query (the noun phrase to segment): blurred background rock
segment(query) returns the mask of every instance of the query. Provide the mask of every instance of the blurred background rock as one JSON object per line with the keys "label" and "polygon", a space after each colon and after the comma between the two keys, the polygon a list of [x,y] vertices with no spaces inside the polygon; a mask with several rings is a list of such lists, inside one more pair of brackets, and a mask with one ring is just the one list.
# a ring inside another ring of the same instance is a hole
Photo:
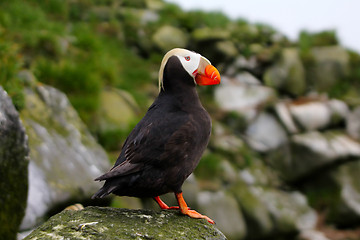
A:
{"label": "blurred background rock", "polygon": [[[22,238],[29,231],[66,206],[78,202],[88,205],[107,205],[130,208],[157,208],[151,200],[112,197],[99,202],[90,201],[90,197],[100,185],[92,179],[108,169],[115,160],[127,135],[143,115],[157,94],[157,73],[163,54],[174,47],[184,47],[198,52],[207,57],[221,71],[223,81],[220,86],[197,88],[203,103],[213,118],[213,132],[209,146],[196,170],[184,185],[184,194],[190,206],[213,218],[222,232],[230,239],[360,239],[360,187],[358,179],[360,169],[360,55],[341,46],[335,31],[301,32],[296,42],[266,24],[253,24],[241,19],[234,20],[219,12],[185,11],[178,6],[159,0],[116,1],[74,0],[22,1],[0,1],[0,88],[1,156],[0,235],[9,239]],[[169,204],[176,204],[172,194],[163,197]],[[19,207],[10,206],[12,201]]]}

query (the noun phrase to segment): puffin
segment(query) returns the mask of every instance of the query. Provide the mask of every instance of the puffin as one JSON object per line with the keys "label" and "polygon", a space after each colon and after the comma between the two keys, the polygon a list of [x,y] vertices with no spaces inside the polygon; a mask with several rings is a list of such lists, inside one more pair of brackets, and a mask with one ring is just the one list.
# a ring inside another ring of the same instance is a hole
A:
{"label": "puffin", "polygon": [[[159,72],[159,94],[144,116],[134,128],[125,141],[120,154],[115,164],[109,171],[95,179],[95,181],[105,181],[104,185],[91,198],[102,198],[112,193],[119,196],[126,196],[142,198],[149,197],[154,199],[161,209],[178,209],[183,214],[193,218],[204,219],[213,224],[213,220],[188,207],[183,197],[182,188],[183,183],[194,170],[198,164],[202,155],[208,144],[211,131],[211,118],[201,103],[196,89],[196,85],[202,86],[219,84],[221,80],[219,72],[206,58],[195,52],[186,49],[176,48],[166,53],[162,60]],[[173,192],[178,202],[178,206],[170,207],[159,198],[162,194]]]}

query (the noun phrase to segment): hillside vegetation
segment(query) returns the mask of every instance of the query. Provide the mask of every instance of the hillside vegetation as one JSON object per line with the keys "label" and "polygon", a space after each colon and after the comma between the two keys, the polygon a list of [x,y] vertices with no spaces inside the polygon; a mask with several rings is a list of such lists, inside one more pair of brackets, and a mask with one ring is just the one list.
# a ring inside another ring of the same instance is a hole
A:
{"label": "hillside vegetation", "polygon": [[[5,0],[0,2],[0,85],[7,91],[19,113],[29,138],[31,162],[44,172],[44,184],[54,191],[66,189],[57,183],[63,182],[76,189],[64,200],[57,198],[43,208],[40,215],[20,230],[28,230],[69,202],[80,199],[85,205],[93,193],[92,188],[85,191],[71,182],[80,183],[74,176],[89,182],[91,178],[88,160],[92,157],[93,163],[106,162],[98,171],[107,165],[106,155],[97,142],[107,151],[111,161],[115,161],[124,140],[158,94],[158,71],[162,57],[169,50],[175,47],[187,48],[200,53],[211,61],[220,71],[222,78],[221,85],[197,88],[203,104],[213,119],[213,131],[209,146],[194,173],[184,185],[184,195],[191,206],[215,219],[221,231],[231,239],[295,239],[311,230],[321,231],[334,239],[358,239],[357,227],[360,221],[358,173],[360,169],[360,55],[341,46],[335,31],[329,30],[313,33],[302,30],[297,41],[292,41],[272,27],[262,23],[250,23],[243,19],[231,19],[221,12],[185,11],[178,6],[161,0]],[[149,202],[116,198],[111,205],[129,208],[153,207]],[[29,186],[36,186],[38,175],[30,171]],[[74,174],[70,171],[89,171],[89,176]],[[75,162],[84,169],[72,167]],[[344,232],[336,227],[351,229]],[[27,201],[32,203],[38,200],[34,198]],[[169,197],[163,197],[171,205]],[[100,158],[92,152],[100,153]]]}

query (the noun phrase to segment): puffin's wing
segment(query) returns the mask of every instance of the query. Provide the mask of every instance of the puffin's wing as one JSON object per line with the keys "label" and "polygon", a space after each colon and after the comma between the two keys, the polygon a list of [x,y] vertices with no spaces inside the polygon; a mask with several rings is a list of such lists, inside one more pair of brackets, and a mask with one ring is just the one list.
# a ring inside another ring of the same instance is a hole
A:
{"label": "puffin's wing", "polygon": [[188,117],[178,116],[173,118],[169,117],[164,118],[161,120],[157,119],[158,122],[151,121],[147,125],[145,121],[141,125],[146,127],[141,127],[135,128],[126,141],[122,151],[114,167],[110,171],[95,179],[96,180],[105,180],[115,177],[119,177],[131,174],[143,170],[144,167],[148,165],[159,166],[165,166],[172,163],[165,161],[171,157],[174,157],[184,152],[184,148],[188,143],[189,141],[185,139],[189,132],[184,129],[192,128],[188,121]]}
{"label": "puffin's wing", "polygon": [[142,162],[136,163],[136,159],[140,157],[141,151],[141,144],[146,141],[149,132],[152,124],[150,124],[145,127],[141,127],[141,123],[140,126],[135,127],[135,128],[130,134],[124,143],[122,151],[119,156],[115,164],[112,169],[111,169],[106,173],[95,179],[95,181],[99,181],[109,179],[114,177],[118,177],[128,175],[140,171],[143,167]]}
{"label": "puffin's wing", "polygon": [[185,159],[183,158],[187,158],[191,148],[194,146],[197,137],[196,130],[192,122],[188,121],[183,124],[175,131],[171,135],[168,139],[164,146],[164,150],[159,159],[158,163],[163,167],[179,164],[177,163]]}

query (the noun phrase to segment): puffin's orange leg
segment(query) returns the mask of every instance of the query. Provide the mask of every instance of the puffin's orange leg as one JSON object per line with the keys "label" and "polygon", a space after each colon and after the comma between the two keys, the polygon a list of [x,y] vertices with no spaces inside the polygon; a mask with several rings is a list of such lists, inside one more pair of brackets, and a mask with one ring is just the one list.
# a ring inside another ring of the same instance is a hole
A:
{"label": "puffin's orange leg", "polygon": [[178,202],[181,213],[187,215],[192,218],[195,218],[206,219],[209,223],[214,224],[215,222],[213,220],[206,216],[199,213],[194,210],[190,210],[187,205],[183,197],[183,196],[182,192],[178,193],[175,193],[176,198]]}
{"label": "puffin's orange leg", "polygon": [[152,198],[157,202],[161,209],[166,209],[164,210],[173,209],[179,209],[179,207],[177,206],[168,207],[168,205],[164,202],[161,200],[159,196]]}
{"label": "puffin's orange leg", "polygon": [[153,198],[158,204],[159,205],[161,209],[169,209],[168,205],[161,200],[159,196],[157,196]]}

